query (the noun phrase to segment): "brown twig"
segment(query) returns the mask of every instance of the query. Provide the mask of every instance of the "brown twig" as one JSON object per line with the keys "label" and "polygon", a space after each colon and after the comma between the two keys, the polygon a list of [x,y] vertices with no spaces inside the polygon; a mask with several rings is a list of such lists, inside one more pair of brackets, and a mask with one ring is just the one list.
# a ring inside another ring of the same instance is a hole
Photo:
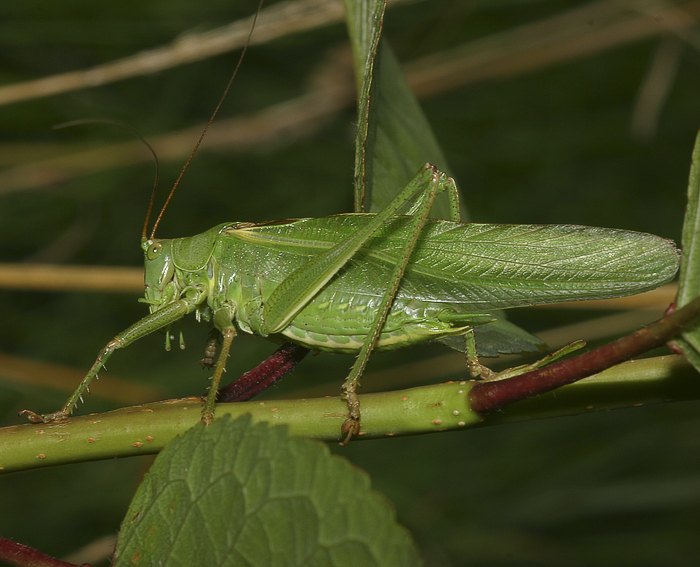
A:
{"label": "brown twig", "polygon": [[285,343],[272,354],[252,369],[246,372],[229,384],[219,389],[217,400],[220,403],[245,401],[249,400],[279,381],[295,368],[298,363],[311,351],[294,343]]}
{"label": "brown twig", "polygon": [[[419,97],[426,97],[469,84],[512,76],[661,34],[675,33],[685,40],[687,31],[700,15],[700,1],[684,3],[682,11],[677,7],[659,10],[653,15],[636,13],[614,3],[605,1],[592,3],[581,8],[471,42],[463,46],[418,60],[405,66],[407,80]],[[247,147],[298,137],[316,129],[338,111],[352,104],[354,93],[353,85],[349,80],[347,84],[314,86],[307,94],[263,110],[256,114],[220,122],[210,131],[207,149]],[[135,164],[149,159],[138,143],[113,145],[9,168],[0,173],[0,194],[41,187],[77,176],[120,166]],[[192,141],[201,130],[202,125],[153,139],[163,161],[180,159],[191,150]]]}
{"label": "brown twig", "polygon": [[[0,560],[7,565],[21,567],[77,567],[76,564],[66,562],[50,556],[23,544],[15,542],[6,538],[0,537]],[[80,567],[91,567],[87,564],[84,564]]]}
{"label": "brown twig", "polygon": [[[351,83],[347,85],[330,85],[307,93],[297,98],[271,106],[251,115],[219,121],[210,129],[205,150],[247,148],[272,142],[278,143],[283,139],[287,141],[305,135],[319,127],[338,111],[352,104],[353,93]],[[66,156],[59,156],[9,168],[0,172],[0,195],[20,190],[35,189],[58,183],[63,183],[68,179],[100,171],[146,162],[151,159],[139,142],[127,142],[85,150]],[[178,161],[191,151],[193,141],[201,132],[202,124],[152,139],[152,146],[157,147],[161,162]]]}
{"label": "brown twig", "polygon": [[[92,68],[58,74],[30,81],[8,85],[0,88],[0,105],[63,93],[83,88],[99,86],[137,76],[146,75],[184,64],[204,59],[242,47],[250,29],[251,16],[219,28],[202,33],[182,35],[170,44],[139,53],[135,55]],[[284,36],[308,30],[342,20],[344,14],[342,3],[332,0],[296,0],[276,3],[262,12],[252,44],[262,44]]]}
{"label": "brown twig", "polygon": [[590,55],[655,36],[671,33],[686,41],[686,31],[695,25],[700,14],[700,2],[686,2],[681,11],[677,6],[660,8],[649,14],[630,11],[624,4],[604,0],[477,40],[456,48],[427,57],[410,66],[409,83],[419,96],[425,96],[457,87],[489,80],[500,79],[539,69],[551,65]]}
{"label": "brown twig", "polygon": [[45,291],[92,291],[97,292],[142,293],[144,288],[143,279],[143,268],[104,266],[94,266],[90,267],[43,264],[21,263],[17,264],[0,264],[0,288]]}
{"label": "brown twig", "polygon": [[[47,362],[42,362],[21,357],[0,353],[0,375],[3,381],[39,388],[47,388],[69,392],[73,391],[85,374],[85,370],[59,364]],[[91,388],[92,394],[102,398],[122,403],[137,403],[162,397],[162,392],[159,388],[130,380],[122,379],[110,373],[109,380],[101,380]]]}
{"label": "brown twig", "polygon": [[675,81],[680,64],[683,46],[677,38],[666,38],[661,40],[653,56],[637,94],[630,127],[633,135],[640,141],[649,141],[655,134],[661,112]]}
{"label": "brown twig", "polygon": [[508,379],[479,383],[470,391],[470,404],[472,409],[479,413],[488,413],[502,408],[508,404],[550,391],[592,375],[652,349],[663,345],[677,335],[700,315],[700,296],[683,307],[651,324],[612,342],[585,353],[553,364],[549,366]]}

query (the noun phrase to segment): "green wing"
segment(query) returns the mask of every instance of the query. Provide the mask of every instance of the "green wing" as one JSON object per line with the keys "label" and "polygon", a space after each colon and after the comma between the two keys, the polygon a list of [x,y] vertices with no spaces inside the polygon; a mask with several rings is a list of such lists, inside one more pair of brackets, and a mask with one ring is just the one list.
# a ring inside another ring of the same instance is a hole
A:
{"label": "green wing", "polygon": [[[498,309],[557,302],[618,297],[652,289],[674,278],[678,264],[678,252],[673,242],[648,234],[623,230],[566,225],[529,225],[459,224],[446,221],[430,221],[414,254],[399,292],[398,299],[448,304],[473,312],[487,312]],[[373,215],[367,214],[348,214],[316,219],[303,219],[283,224],[259,226],[246,230],[246,240],[296,265],[361,229]],[[383,277],[398,260],[398,253],[406,237],[407,217],[398,217],[367,243],[331,282],[334,288],[366,297],[380,296]]]}

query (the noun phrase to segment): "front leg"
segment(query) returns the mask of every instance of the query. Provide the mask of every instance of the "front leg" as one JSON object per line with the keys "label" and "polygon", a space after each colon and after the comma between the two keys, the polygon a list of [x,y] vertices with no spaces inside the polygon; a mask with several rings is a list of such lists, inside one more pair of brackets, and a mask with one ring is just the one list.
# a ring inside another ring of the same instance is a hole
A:
{"label": "front leg", "polygon": [[205,401],[202,411],[201,421],[205,425],[209,425],[213,420],[219,387],[222,376],[226,369],[226,363],[229,356],[230,348],[237,333],[233,321],[233,316],[232,309],[226,306],[221,306],[214,313],[214,323],[221,335],[221,348],[214,369],[208,394]]}
{"label": "front leg", "polygon": [[212,377],[210,387],[202,412],[201,422],[205,425],[210,425],[213,420],[218,391],[222,376],[226,369],[226,363],[228,358],[231,345],[237,333],[234,327],[232,326],[221,330],[222,340],[221,349],[214,369],[214,373]]}
{"label": "front leg", "polygon": [[115,350],[125,347],[145,336],[170,325],[195,309],[196,302],[185,299],[180,299],[153,313],[143,318],[112,339],[100,352],[96,360],[76,389],[69,397],[60,410],[47,414],[39,414],[30,410],[21,410],[20,415],[24,416],[32,423],[49,423],[63,420],[71,415],[78,403],[82,401],[84,393],[89,391],[89,386],[93,379],[97,378],[99,372]]}

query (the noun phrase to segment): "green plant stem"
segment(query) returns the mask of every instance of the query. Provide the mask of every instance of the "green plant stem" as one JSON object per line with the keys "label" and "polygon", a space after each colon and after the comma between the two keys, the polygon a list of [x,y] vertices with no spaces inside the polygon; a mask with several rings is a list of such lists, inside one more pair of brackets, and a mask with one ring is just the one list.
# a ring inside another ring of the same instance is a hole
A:
{"label": "green plant stem", "polygon": [[[481,424],[491,424],[630,406],[661,401],[700,399],[700,383],[691,367],[679,356],[666,356],[622,364],[596,376],[547,395],[515,404],[505,411],[484,418],[468,407],[468,396],[475,382],[456,382],[360,396],[363,411],[361,439],[377,438],[461,429]],[[156,453],[177,435],[199,422],[201,401],[198,397],[119,409],[106,413],[75,417],[57,424],[24,424],[0,429],[0,470],[7,472],[59,464]],[[278,400],[217,405],[217,416],[251,414],[254,419],[287,425],[292,433],[327,441],[338,440],[341,425],[347,415],[347,408],[340,398],[319,398],[304,400]]]}
{"label": "green plant stem", "polygon": [[[106,413],[75,417],[52,424],[26,424],[0,429],[0,471],[10,471],[48,465],[159,452],[173,437],[199,422],[202,402],[200,398],[188,398],[125,408]],[[463,428],[481,421],[481,417],[469,409],[467,399],[471,382],[453,382],[444,384],[361,396],[363,416],[361,437],[371,438]],[[217,404],[216,416],[251,414],[253,419],[288,425],[291,433],[324,440],[338,440],[341,426],[347,416],[347,405],[339,397],[298,400],[280,400],[223,404]]]}

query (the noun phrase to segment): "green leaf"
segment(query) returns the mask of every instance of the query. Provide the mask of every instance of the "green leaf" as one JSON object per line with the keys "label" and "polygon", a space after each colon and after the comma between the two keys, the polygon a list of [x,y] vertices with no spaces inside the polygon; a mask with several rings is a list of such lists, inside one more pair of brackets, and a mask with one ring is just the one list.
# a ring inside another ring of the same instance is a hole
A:
{"label": "green leaf", "polygon": [[124,520],[115,555],[115,565],[163,565],[174,566],[257,565],[352,566],[419,565],[420,560],[408,532],[396,523],[390,504],[371,489],[368,477],[341,458],[331,455],[325,445],[289,435],[286,428],[252,423],[248,415],[233,421],[226,416],[218,419],[209,427],[198,425],[168,445],[156,460],[138,490]]}
{"label": "green leaf", "polygon": [[[678,295],[677,296],[677,307],[682,307],[700,294],[700,147],[700,134],[698,134],[692,154],[689,178],[687,205],[682,234],[682,254]],[[683,333],[682,338],[674,341],[689,361],[700,372],[700,323]]]}
{"label": "green leaf", "polygon": [[[385,3],[377,0],[356,1],[346,0],[347,20],[353,51],[358,89],[358,124],[355,148],[355,211],[381,211],[427,161],[448,172],[447,163],[432,131],[413,93],[406,82],[397,60],[386,41],[380,41]],[[430,217],[449,219],[449,207],[447,195],[441,194],[436,200]],[[462,206],[462,216],[466,219],[466,212]]]}

